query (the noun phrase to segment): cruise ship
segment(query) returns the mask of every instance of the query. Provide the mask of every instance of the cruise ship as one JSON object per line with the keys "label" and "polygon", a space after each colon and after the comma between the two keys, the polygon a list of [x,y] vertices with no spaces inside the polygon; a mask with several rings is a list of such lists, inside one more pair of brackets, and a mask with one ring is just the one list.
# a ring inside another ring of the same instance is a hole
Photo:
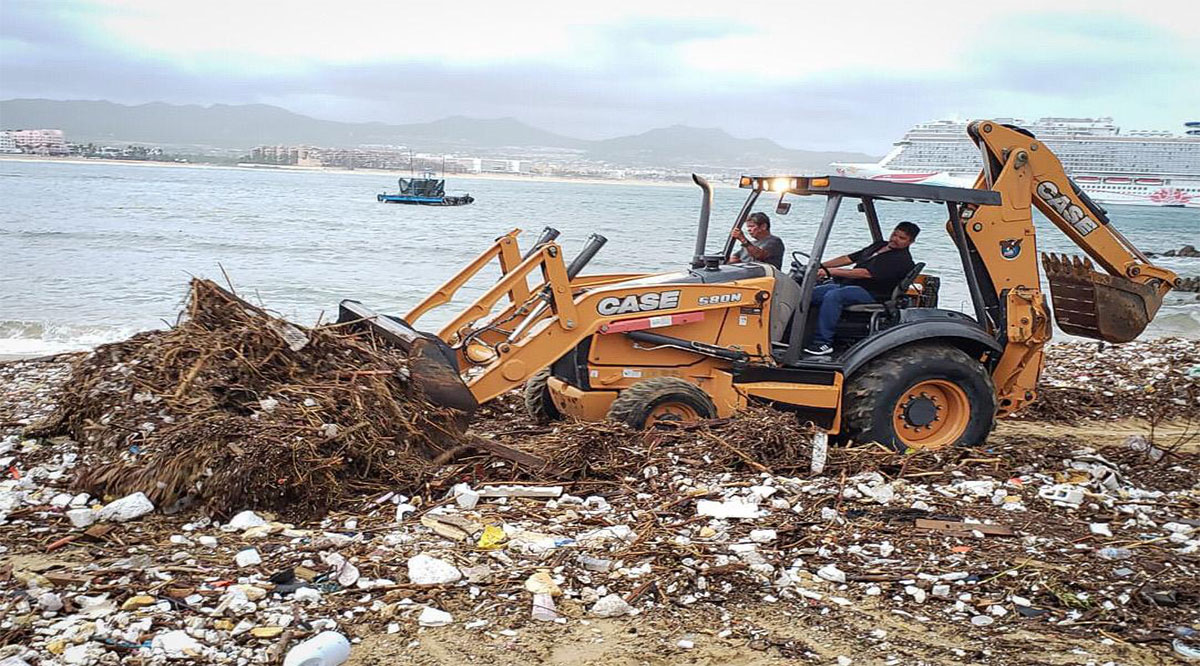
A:
{"label": "cruise ship", "polygon": [[[1042,118],[1033,122],[1009,118],[995,118],[997,122],[1016,125],[1028,130],[1049,146],[1058,156],[1068,174],[1095,201],[1107,204],[1200,208],[1200,132],[1194,131],[1200,123],[1188,122],[1185,136],[1163,131],[1121,131],[1110,118]],[[915,125],[878,164],[832,164],[839,174],[902,182],[970,186],[981,169],[980,151],[966,136],[967,121],[941,120]]]}

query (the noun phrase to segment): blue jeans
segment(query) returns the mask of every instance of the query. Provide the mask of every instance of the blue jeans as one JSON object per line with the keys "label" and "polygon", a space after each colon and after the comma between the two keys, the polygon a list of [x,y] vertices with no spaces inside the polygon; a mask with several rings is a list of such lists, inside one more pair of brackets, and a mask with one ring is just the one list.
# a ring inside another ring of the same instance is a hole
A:
{"label": "blue jeans", "polygon": [[814,287],[812,301],[813,308],[818,310],[817,324],[812,341],[813,345],[832,344],[836,326],[841,316],[844,306],[858,304],[875,303],[876,299],[863,287],[852,285],[842,285],[830,282]]}

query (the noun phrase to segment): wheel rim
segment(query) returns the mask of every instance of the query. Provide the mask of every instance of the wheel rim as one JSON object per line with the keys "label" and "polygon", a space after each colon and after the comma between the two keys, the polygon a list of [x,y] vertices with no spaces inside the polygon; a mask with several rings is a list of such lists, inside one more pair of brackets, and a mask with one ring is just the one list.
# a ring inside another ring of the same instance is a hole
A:
{"label": "wheel rim", "polygon": [[919,382],[908,389],[899,397],[893,410],[893,426],[899,441],[911,449],[939,449],[950,445],[960,438],[966,430],[970,419],[970,406],[965,392],[956,384],[946,380],[936,379]]}
{"label": "wheel rim", "polygon": [[645,427],[651,427],[660,421],[667,422],[676,422],[699,421],[701,417],[697,410],[691,406],[680,402],[668,401],[655,406],[648,415],[645,423]]}

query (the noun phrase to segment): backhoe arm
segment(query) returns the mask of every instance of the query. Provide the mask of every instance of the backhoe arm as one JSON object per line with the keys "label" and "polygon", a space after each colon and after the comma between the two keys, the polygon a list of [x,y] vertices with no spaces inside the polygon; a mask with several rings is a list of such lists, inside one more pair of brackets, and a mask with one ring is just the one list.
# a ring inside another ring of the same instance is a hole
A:
{"label": "backhoe arm", "polygon": [[[1106,211],[1096,204],[1070,180],[1057,157],[1044,144],[1022,131],[987,121],[971,124],[969,131],[983,152],[985,166],[980,178],[993,187],[1010,183],[986,182],[992,174],[1003,175],[1004,167],[1011,164],[1013,170],[1029,172],[1018,186],[1032,189],[1031,202],[1108,274],[1097,273],[1091,261],[1050,255],[1043,257],[1060,327],[1072,334],[1119,343],[1135,339],[1156,314],[1165,295],[1177,282],[1177,274],[1155,265],[1111,224]],[[1012,196],[1011,192],[1001,191],[1006,204]]]}
{"label": "backhoe arm", "polygon": [[[1007,346],[993,374],[997,388],[1001,414],[1012,412],[1036,397],[1035,389],[1042,362],[1042,349],[1052,333],[1037,266],[1036,234],[1031,209],[1035,206],[1091,258],[1043,255],[1058,324],[1066,333],[1118,343],[1135,339],[1159,310],[1164,295],[1175,285],[1177,275],[1152,263],[1111,225],[1106,213],[1069,179],[1059,160],[1045,144],[1026,132],[990,121],[977,121],[970,125],[967,132],[981,150],[984,164],[975,187],[1001,192],[1002,206],[963,211],[974,267],[984,285],[985,305],[990,321],[981,323],[990,327]],[[1097,273],[1093,260],[1106,272]]]}

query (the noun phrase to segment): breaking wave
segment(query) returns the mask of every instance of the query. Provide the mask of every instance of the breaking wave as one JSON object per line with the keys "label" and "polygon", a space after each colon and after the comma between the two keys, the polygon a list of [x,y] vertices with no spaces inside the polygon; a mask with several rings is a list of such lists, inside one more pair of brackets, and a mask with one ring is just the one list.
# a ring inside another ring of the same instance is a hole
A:
{"label": "breaking wave", "polygon": [[88,350],[102,344],[122,340],[131,336],[138,329],[130,327],[60,324],[56,323],[18,320],[0,320],[0,358],[11,357],[36,357],[66,352]]}

